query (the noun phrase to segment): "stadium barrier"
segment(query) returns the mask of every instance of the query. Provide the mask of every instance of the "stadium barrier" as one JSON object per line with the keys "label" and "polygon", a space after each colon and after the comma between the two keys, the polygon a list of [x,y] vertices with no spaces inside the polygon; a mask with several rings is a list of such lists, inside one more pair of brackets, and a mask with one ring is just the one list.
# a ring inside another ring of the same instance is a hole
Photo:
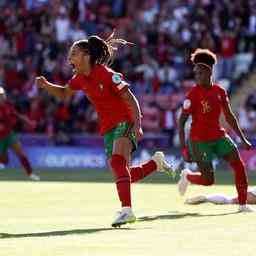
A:
{"label": "stadium barrier", "polygon": [[[24,146],[24,149],[30,160],[32,165],[37,168],[58,168],[81,169],[107,169],[106,160],[106,156],[103,147],[83,147],[75,146],[50,146],[46,147],[36,146]],[[166,157],[168,161],[172,164],[174,169],[179,169],[184,168],[184,164],[182,158],[178,149],[165,149]],[[247,165],[248,170],[256,171],[256,150],[249,151],[241,150],[241,154]],[[143,148],[143,150],[139,150],[134,154],[133,159],[133,164],[135,165],[150,159],[152,150]],[[10,159],[9,163],[7,167],[16,168],[20,166],[18,161],[16,157],[12,154],[10,154]],[[213,162],[217,169],[231,169],[222,162],[217,160]],[[196,164],[186,164],[185,167],[192,169],[196,168]]]}
{"label": "stadium barrier", "polygon": [[[86,168],[101,169],[106,168],[106,158],[103,149],[99,148],[89,148],[77,147],[55,146],[44,147],[32,146],[25,146],[24,149],[32,165],[37,168],[68,168],[72,169],[81,168]],[[10,154],[10,161],[7,167],[14,168],[19,166],[18,160],[16,158],[13,154]]]}

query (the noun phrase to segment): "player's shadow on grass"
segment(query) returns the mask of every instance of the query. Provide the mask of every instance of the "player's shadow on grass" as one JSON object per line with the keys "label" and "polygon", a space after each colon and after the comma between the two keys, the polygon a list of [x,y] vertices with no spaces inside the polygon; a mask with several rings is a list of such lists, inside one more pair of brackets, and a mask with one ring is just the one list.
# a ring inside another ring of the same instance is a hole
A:
{"label": "player's shadow on grass", "polygon": [[[123,227],[121,228],[100,228],[78,229],[69,230],[53,231],[48,232],[28,233],[15,234],[7,233],[0,233],[0,239],[6,239],[32,237],[42,237],[61,236],[70,235],[89,234],[106,231],[113,231],[128,230],[126,231],[132,230],[136,230],[135,228]],[[143,216],[138,218],[137,221],[140,222],[145,222],[149,221],[175,219],[190,217],[205,217],[222,216],[236,214],[239,212],[235,211],[237,212],[232,212],[216,214],[202,214],[198,213],[176,212],[170,212],[170,214],[155,215],[149,216]]]}
{"label": "player's shadow on grass", "polygon": [[132,228],[122,227],[124,228],[99,228],[79,229],[68,230],[56,231],[45,232],[33,233],[24,233],[18,234],[4,233],[0,233],[0,239],[22,238],[29,237],[47,237],[56,236],[75,235],[90,234],[105,231],[111,231],[130,230],[135,230]]}
{"label": "player's shadow on grass", "polygon": [[178,212],[174,211],[176,212],[171,212],[168,214],[157,215],[147,216],[143,216],[138,218],[137,220],[138,222],[142,222],[158,220],[178,219],[182,218],[193,217],[213,217],[229,215],[235,214],[239,213],[237,211],[233,212],[224,213],[214,214],[208,214],[194,213],[182,212]]}

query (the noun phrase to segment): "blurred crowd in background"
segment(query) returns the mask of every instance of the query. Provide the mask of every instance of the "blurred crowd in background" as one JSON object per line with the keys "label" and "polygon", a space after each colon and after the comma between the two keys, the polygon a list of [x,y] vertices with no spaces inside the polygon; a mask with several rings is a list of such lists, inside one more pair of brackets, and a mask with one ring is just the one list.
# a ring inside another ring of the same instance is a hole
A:
{"label": "blurred crowd in background", "polygon": [[[22,124],[18,124],[17,131],[24,133],[43,133],[67,143],[69,134],[86,133],[97,133],[97,115],[82,93],[77,93],[70,102],[61,102],[36,87],[34,78],[38,75],[43,75],[52,82],[64,85],[72,75],[72,70],[67,61],[67,55],[69,47],[75,40],[85,39],[94,33],[106,39],[115,27],[117,36],[134,43],[133,47],[121,47],[116,55],[113,69],[123,73],[140,101],[143,114],[143,124],[144,132],[152,134],[164,133],[168,134],[170,145],[173,144],[177,126],[177,116],[186,93],[193,84],[193,77],[192,68],[189,58],[192,51],[198,47],[212,49],[218,56],[218,62],[214,72],[215,80],[227,89],[231,97],[239,92],[244,85],[244,81],[255,71],[256,63],[256,0],[248,0],[121,0],[14,0],[10,1],[0,0],[0,82],[5,88],[9,97],[20,111],[38,124],[32,127]],[[243,129],[247,129],[256,135],[256,98],[255,93],[249,93],[239,112],[239,116],[243,123]]]}

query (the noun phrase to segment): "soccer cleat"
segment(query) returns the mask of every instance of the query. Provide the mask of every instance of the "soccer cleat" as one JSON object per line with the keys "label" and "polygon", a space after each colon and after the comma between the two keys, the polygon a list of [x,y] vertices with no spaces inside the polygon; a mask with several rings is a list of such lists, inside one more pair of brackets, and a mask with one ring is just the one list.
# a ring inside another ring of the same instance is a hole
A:
{"label": "soccer cleat", "polygon": [[185,170],[182,170],[180,175],[180,179],[178,183],[178,189],[181,196],[183,196],[186,192],[187,188],[189,184],[189,182],[187,178],[187,175],[191,173],[191,171],[187,169],[183,169]]}
{"label": "soccer cleat", "polygon": [[185,204],[195,205],[198,204],[205,202],[206,202],[206,196],[202,195],[199,195],[194,197],[188,198],[185,200]]}
{"label": "soccer cleat", "polygon": [[33,173],[32,172],[29,176],[30,179],[34,181],[40,181],[40,176]]}
{"label": "soccer cleat", "polygon": [[112,224],[112,227],[121,227],[119,226],[124,225],[130,223],[134,223],[136,220],[136,218],[130,207],[124,207],[123,206],[122,211],[118,212],[118,214],[116,218]]}
{"label": "soccer cleat", "polygon": [[152,157],[152,160],[156,163],[157,167],[157,171],[161,172],[165,172],[168,176],[172,176],[173,178],[175,176],[175,172],[172,168],[171,166],[165,159],[164,153],[160,151],[156,151]]}
{"label": "soccer cleat", "polygon": [[245,212],[243,213],[248,212],[256,212],[256,209],[255,209],[249,205],[239,205],[239,207],[238,211],[241,212]]}

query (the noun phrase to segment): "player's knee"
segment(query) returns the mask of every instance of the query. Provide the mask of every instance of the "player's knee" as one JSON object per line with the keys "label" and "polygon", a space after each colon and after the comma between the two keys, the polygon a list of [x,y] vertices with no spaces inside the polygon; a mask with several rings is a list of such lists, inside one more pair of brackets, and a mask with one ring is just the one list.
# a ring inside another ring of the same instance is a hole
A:
{"label": "player's knee", "polygon": [[127,166],[127,162],[125,158],[121,155],[115,154],[113,155],[112,156],[110,162],[111,167],[114,174],[117,179],[121,177],[130,177],[130,175]]}

